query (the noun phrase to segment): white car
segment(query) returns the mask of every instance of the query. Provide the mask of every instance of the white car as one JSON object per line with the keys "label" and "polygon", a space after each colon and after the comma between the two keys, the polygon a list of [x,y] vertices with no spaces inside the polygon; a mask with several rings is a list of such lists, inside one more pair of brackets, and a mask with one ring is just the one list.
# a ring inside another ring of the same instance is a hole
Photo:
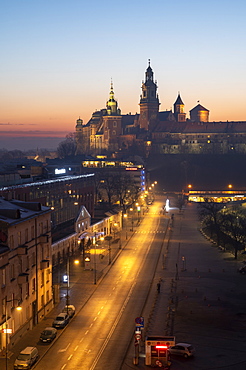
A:
{"label": "white car", "polygon": [[66,305],[63,309],[63,311],[61,312],[66,313],[68,314],[70,318],[74,316],[75,312],[75,306],[73,305]]}
{"label": "white car", "polygon": [[191,344],[185,343],[178,343],[173,346],[169,347],[169,349],[168,350],[171,355],[177,355],[182,356],[186,358],[193,356],[194,356],[195,350],[195,349]]}

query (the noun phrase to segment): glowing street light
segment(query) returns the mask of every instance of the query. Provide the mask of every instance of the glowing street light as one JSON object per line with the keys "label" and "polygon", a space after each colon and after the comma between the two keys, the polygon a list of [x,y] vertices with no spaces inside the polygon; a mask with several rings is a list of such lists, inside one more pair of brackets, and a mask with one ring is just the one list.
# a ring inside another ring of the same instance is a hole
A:
{"label": "glowing street light", "polygon": [[8,318],[7,307],[7,303],[14,302],[14,301],[18,301],[18,306],[16,308],[17,311],[21,311],[22,309],[22,308],[19,303],[20,301],[17,299],[13,299],[9,300],[5,299],[5,327],[2,332],[6,334],[6,350],[5,365],[6,363],[5,369],[7,370],[8,368],[8,334],[12,334],[12,328],[8,328]]}

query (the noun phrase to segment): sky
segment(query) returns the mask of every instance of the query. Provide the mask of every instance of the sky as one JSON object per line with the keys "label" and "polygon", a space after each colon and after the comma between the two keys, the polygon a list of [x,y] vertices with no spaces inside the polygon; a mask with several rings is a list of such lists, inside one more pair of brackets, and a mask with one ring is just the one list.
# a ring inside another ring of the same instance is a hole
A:
{"label": "sky", "polygon": [[94,111],[104,108],[109,97],[110,86],[112,78],[116,100],[123,114],[139,112],[139,102],[142,84],[149,59],[157,82],[159,99],[161,103],[160,110],[171,110],[179,92],[185,105],[185,111],[189,118],[189,111],[196,106],[198,101],[210,111],[210,121],[246,121],[245,101],[246,95],[246,24],[245,20],[246,8],[246,0],[209,0],[205,1],[129,0],[106,1],[98,0],[1,0],[0,7],[1,20],[0,27],[0,149],[15,146],[11,138],[32,138],[27,146],[37,147],[44,138],[65,138],[67,134],[75,131],[76,120],[80,117],[86,124]]}

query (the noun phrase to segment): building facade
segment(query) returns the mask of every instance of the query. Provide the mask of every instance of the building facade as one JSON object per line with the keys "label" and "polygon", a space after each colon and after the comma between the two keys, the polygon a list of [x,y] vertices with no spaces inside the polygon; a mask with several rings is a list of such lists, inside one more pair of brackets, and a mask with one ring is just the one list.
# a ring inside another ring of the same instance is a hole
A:
{"label": "building facade", "polygon": [[[53,308],[52,289],[51,236],[51,210],[37,202],[25,202],[14,200],[8,201],[0,197],[0,302],[0,351],[6,348],[6,341],[10,349],[11,344],[20,338],[24,333],[38,323]],[[10,335],[3,332],[6,328],[10,330]],[[21,311],[17,311],[17,306],[21,306]]]}
{"label": "building facade", "polygon": [[15,199],[25,201],[40,202],[43,206],[51,207],[52,211],[52,226],[53,228],[75,219],[81,206],[85,206],[91,215],[93,215],[94,209],[94,173],[86,174],[74,176],[58,176],[53,179],[6,187],[0,188],[0,196],[4,196],[7,200]]}

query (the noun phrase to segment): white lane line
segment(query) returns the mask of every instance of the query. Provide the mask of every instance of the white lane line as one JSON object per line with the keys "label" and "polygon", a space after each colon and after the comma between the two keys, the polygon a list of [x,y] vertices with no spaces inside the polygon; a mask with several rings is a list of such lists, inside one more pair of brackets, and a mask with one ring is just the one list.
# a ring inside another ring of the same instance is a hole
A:
{"label": "white lane line", "polygon": [[71,343],[69,343],[66,348],[58,350],[58,353],[63,352],[65,352],[69,347]]}
{"label": "white lane line", "polygon": [[61,369],[62,370],[66,367],[67,364],[64,364]]}
{"label": "white lane line", "polygon": [[68,358],[69,361],[71,359],[73,355],[71,354]]}
{"label": "white lane line", "polygon": [[85,335],[87,335],[89,331],[88,329],[85,333]]}
{"label": "white lane line", "polygon": [[90,370],[94,370],[100,357],[109,341],[119,321],[132,294],[133,289],[136,283],[136,281],[134,281],[125,300],[117,317],[107,336],[96,357],[91,367],[90,366]]}
{"label": "white lane line", "polygon": [[78,348],[78,344],[74,349],[75,352]]}
{"label": "white lane line", "polygon": [[92,320],[95,321],[96,321],[98,317],[97,316]]}
{"label": "white lane line", "polygon": [[80,344],[84,339],[84,337],[80,339]]}

